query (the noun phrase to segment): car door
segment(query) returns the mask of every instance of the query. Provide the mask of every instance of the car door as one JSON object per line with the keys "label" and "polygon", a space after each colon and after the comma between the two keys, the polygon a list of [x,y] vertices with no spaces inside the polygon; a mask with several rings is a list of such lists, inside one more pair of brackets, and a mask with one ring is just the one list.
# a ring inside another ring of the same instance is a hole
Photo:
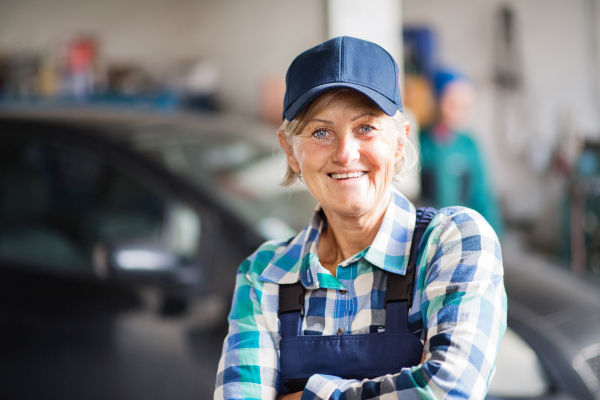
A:
{"label": "car door", "polygon": [[[212,274],[210,270],[214,249],[228,244],[215,245],[215,220],[199,206],[188,201],[193,195],[170,189],[175,185],[163,179],[149,166],[82,130],[56,124],[38,124],[25,121],[0,122],[0,369],[4,378],[0,381],[0,397],[5,398],[78,398],[181,399],[204,398],[211,394],[222,332],[215,336],[209,329],[223,318],[224,305],[215,305],[215,297],[201,294],[210,292]],[[229,267],[232,282],[235,267]]]}

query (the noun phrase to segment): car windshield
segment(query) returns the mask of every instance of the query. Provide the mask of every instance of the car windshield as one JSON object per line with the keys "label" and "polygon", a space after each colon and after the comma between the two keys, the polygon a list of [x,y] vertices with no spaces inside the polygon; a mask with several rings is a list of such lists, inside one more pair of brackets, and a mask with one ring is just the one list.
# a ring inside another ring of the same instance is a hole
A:
{"label": "car windshield", "polygon": [[214,198],[268,239],[285,239],[305,228],[317,202],[301,184],[288,189],[279,185],[285,173],[286,161],[283,152],[276,147],[275,136],[273,141],[215,131],[201,132],[194,130],[169,127],[148,129],[136,133],[133,148],[157,161],[172,172],[187,179]]}

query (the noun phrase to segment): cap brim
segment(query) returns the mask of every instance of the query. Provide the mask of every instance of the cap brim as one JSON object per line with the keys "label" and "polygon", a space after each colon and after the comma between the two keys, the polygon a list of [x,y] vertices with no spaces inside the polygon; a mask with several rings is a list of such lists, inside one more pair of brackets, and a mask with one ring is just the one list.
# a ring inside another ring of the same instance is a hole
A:
{"label": "cap brim", "polygon": [[338,88],[349,88],[357,91],[363,94],[373,101],[377,106],[389,116],[393,116],[398,110],[402,111],[402,106],[395,103],[385,96],[374,90],[367,87],[356,84],[341,82],[334,82],[321,85],[311,89],[306,92],[299,97],[289,106],[287,110],[284,110],[283,117],[289,121],[293,120],[307,105],[320,95],[330,90]]}

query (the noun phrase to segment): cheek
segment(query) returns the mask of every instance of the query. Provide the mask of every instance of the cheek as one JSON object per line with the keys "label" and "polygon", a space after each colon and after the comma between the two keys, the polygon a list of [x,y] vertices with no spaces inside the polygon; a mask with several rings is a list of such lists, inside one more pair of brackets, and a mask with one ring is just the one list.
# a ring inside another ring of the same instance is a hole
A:
{"label": "cheek", "polygon": [[379,166],[383,167],[387,169],[390,165],[394,166],[396,162],[397,154],[396,147],[397,149],[397,142],[395,137],[387,135],[381,139],[372,153],[372,159],[375,159]]}
{"label": "cheek", "polygon": [[397,160],[396,151],[394,152],[395,140],[391,140],[381,140],[377,147],[372,149],[369,153],[368,158],[370,162],[378,173],[373,175],[375,186],[385,186],[392,181]]}
{"label": "cheek", "polygon": [[299,140],[295,146],[295,150],[296,158],[305,162],[312,163],[322,160],[326,159],[331,158],[331,143],[315,143],[308,140]]}
{"label": "cheek", "polygon": [[327,152],[324,146],[306,142],[306,141],[299,140],[294,148],[294,152],[297,160],[298,160],[300,168],[304,175],[310,170],[319,169],[321,164],[323,163],[323,159],[327,159]]}
{"label": "cheek", "polygon": [[296,159],[300,162],[312,153],[311,148],[311,143],[305,138],[301,137],[297,137],[293,144],[293,149]]}

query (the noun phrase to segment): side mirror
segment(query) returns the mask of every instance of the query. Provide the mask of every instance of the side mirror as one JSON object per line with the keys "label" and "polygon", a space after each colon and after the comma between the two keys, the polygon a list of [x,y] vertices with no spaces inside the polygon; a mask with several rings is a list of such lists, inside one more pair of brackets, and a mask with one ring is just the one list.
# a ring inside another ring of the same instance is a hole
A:
{"label": "side mirror", "polygon": [[164,287],[186,287],[195,286],[201,282],[200,269],[197,263],[179,256],[159,244],[151,243],[125,242],[109,245],[100,243],[94,250],[94,265],[96,273],[103,278],[126,282],[149,284]]}

